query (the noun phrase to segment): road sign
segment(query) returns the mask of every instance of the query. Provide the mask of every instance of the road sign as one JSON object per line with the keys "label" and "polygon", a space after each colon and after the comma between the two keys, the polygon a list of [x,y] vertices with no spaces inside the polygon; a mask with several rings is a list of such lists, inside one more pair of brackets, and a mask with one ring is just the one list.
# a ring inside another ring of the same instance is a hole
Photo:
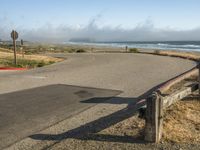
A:
{"label": "road sign", "polygon": [[11,34],[11,38],[14,40],[16,40],[18,37],[18,33],[14,30],[12,30]]}

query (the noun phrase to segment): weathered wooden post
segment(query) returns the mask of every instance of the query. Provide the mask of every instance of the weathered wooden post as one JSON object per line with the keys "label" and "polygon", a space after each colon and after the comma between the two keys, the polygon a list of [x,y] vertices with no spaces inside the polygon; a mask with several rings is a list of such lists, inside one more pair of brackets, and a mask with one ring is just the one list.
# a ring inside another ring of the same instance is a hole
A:
{"label": "weathered wooden post", "polygon": [[16,50],[16,40],[18,37],[18,33],[14,30],[12,30],[11,35],[12,40],[13,38],[13,42],[14,54],[14,61],[15,67],[17,65],[17,61]]}
{"label": "weathered wooden post", "polygon": [[163,102],[161,97],[157,92],[153,92],[147,99],[146,119],[145,134],[145,141],[157,143],[159,142],[162,136],[162,126],[163,120],[162,122],[163,110]]}
{"label": "weathered wooden post", "polygon": [[200,93],[200,61],[199,59],[198,66],[198,73],[199,71],[198,78],[198,83],[199,95]]}
{"label": "weathered wooden post", "polygon": [[160,94],[159,96],[159,107],[158,122],[158,135],[157,139],[159,139],[155,142],[159,142],[161,140],[163,131],[163,117],[164,111],[163,113],[164,107],[163,102],[164,104],[163,99],[163,98]]}

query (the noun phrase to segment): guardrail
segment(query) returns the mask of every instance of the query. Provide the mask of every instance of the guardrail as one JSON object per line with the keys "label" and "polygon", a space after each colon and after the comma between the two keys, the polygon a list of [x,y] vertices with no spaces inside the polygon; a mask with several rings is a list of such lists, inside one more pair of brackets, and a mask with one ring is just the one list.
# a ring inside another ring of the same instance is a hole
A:
{"label": "guardrail", "polygon": [[[145,122],[146,120],[145,127],[145,141],[157,143],[159,142],[162,136],[163,124],[163,113],[166,108],[175,102],[182,99],[198,89],[200,86],[200,65],[197,65],[197,66],[186,72],[166,82],[150,95],[146,100],[146,111]],[[195,83],[189,86],[182,88],[182,89],[175,92],[170,95],[164,96],[164,94],[163,93],[167,91],[171,87],[177,83],[181,81],[194,75],[198,75],[199,73],[199,83]]]}

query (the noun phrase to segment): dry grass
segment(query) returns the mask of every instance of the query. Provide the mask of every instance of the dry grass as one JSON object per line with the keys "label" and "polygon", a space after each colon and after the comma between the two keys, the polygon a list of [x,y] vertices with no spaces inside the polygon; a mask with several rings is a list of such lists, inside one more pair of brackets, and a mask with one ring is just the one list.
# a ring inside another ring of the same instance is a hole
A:
{"label": "dry grass", "polygon": [[180,101],[172,105],[167,109],[165,113],[166,115],[164,119],[164,125],[163,140],[170,141],[170,142],[187,143],[199,143],[200,141],[200,99],[193,97],[188,97],[188,98],[182,101]]}
{"label": "dry grass", "polygon": [[180,51],[182,52],[174,51],[166,51],[156,50],[153,54],[165,56],[180,57],[181,58],[188,59],[196,61],[200,60],[200,54],[199,53],[191,52],[184,52]]}
{"label": "dry grass", "polygon": [[12,53],[13,51],[8,49],[2,48],[0,48],[0,52],[8,52]]}
{"label": "dry grass", "polygon": [[[24,55],[24,59],[33,60],[42,61],[46,62],[51,61],[53,61],[58,62],[63,60],[59,58],[57,58],[47,56],[33,55]],[[7,52],[1,52],[0,50],[0,59],[13,58],[13,53]],[[17,54],[17,58],[22,59],[23,58],[21,54]]]}
{"label": "dry grass", "polygon": [[[36,55],[24,55],[24,57],[23,58],[21,54],[17,54],[17,60],[18,62],[17,67],[33,68],[37,67],[41,67],[45,65],[48,65],[53,63],[62,61],[63,59],[46,56]],[[0,48],[0,67],[13,67],[15,66],[13,62],[13,58],[14,56],[13,52],[9,52],[9,49],[7,52],[3,51],[2,52]]]}

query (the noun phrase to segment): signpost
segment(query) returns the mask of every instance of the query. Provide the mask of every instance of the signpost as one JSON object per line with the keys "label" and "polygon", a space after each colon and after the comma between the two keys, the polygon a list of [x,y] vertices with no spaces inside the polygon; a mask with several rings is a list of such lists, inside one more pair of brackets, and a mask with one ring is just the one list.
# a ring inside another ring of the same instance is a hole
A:
{"label": "signpost", "polygon": [[17,65],[17,61],[16,52],[16,40],[18,37],[18,33],[14,30],[12,30],[11,35],[11,37],[13,40],[14,54],[14,61],[15,67]]}

